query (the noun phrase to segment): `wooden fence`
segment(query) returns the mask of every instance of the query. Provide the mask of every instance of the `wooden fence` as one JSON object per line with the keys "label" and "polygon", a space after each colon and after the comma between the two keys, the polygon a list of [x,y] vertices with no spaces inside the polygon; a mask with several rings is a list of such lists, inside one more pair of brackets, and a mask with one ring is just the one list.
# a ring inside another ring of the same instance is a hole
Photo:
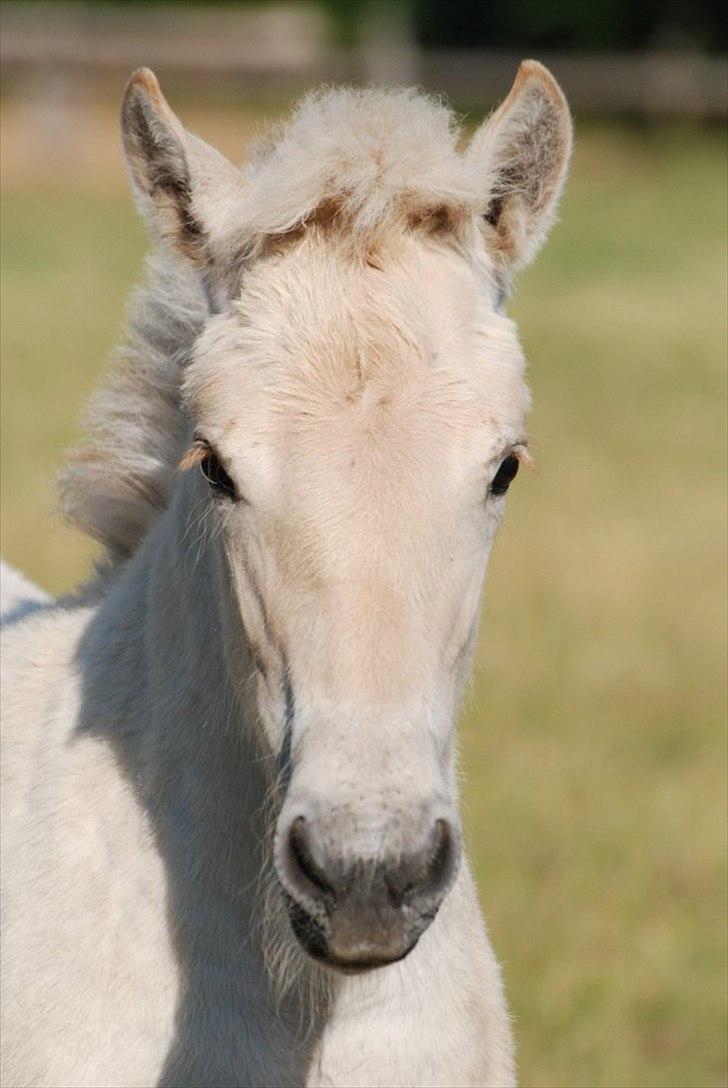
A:
{"label": "wooden fence", "polygon": [[[454,101],[485,105],[498,99],[508,86],[522,54],[493,50],[421,50],[414,42],[406,22],[392,17],[371,22],[358,49],[338,50],[332,47],[321,10],[291,1],[258,9],[231,5],[175,10],[174,5],[130,9],[108,3],[90,9],[65,3],[4,3],[1,9],[0,59],[5,88],[29,78],[57,89],[59,82],[108,76],[119,80],[142,63],[157,69],[162,77],[185,80],[202,92],[212,84],[259,92],[294,91],[322,81],[413,83],[444,93]],[[650,52],[635,54],[582,54],[541,52],[538,57],[555,72],[576,112],[720,118],[726,115],[726,58],[687,52]]]}

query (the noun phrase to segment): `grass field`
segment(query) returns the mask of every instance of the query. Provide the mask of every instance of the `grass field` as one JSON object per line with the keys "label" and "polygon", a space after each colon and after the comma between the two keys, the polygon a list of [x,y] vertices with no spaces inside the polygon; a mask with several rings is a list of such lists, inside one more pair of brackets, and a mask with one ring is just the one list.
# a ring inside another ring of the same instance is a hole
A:
{"label": "grass field", "polygon": [[[491,933],[502,962],[515,1020],[522,1083],[529,1086],[635,1086],[712,1088],[726,1083],[725,748],[725,146],[716,132],[671,128],[632,130],[614,126],[582,131],[561,222],[538,265],[523,277],[513,307],[530,360],[535,402],[531,434],[541,473],[518,479],[491,568],[476,676],[464,714],[463,735],[466,820]],[[28,176],[15,170],[6,182],[3,206],[2,356],[3,368],[2,549],[7,558],[55,592],[69,586],[87,571],[92,547],[54,520],[53,474],[77,429],[78,414],[121,325],[123,301],[147,243],[119,181]]]}

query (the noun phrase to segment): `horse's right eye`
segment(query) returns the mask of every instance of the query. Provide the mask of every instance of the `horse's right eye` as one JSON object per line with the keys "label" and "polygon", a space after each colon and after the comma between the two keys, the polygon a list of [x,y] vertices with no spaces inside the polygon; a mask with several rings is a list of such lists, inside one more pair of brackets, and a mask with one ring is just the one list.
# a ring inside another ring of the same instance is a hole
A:
{"label": "horse's right eye", "polygon": [[490,492],[492,495],[499,496],[505,494],[518,471],[519,467],[519,459],[515,454],[511,454],[503,460],[496,473],[491,483]]}
{"label": "horse's right eye", "polygon": [[236,491],[234,483],[214,451],[209,450],[199,464],[203,475],[210,485],[211,489],[217,494],[226,496],[231,499],[236,499]]}

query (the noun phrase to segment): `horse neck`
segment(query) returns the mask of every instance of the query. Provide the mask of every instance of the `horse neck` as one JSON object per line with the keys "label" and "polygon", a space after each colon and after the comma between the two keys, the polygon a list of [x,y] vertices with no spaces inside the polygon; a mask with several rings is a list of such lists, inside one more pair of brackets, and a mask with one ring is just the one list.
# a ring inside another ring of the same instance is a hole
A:
{"label": "horse neck", "polygon": [[85,694],[103,712],[104,730],[153,818],[165,850],[184,852],[188,862],[217,882],[224,869],[224,883],[254,883],[263,863],[262,853],[267,825],[264,801],[269,791],[266,759],[257,746],[258,731],[254,705],[229,675],[226,660],[214,543],[200,548],[188,539],[193,509],[192,488],[179,488],[166,512],[118,576],[111,591],[101,605],[87,637],[84,658]]}

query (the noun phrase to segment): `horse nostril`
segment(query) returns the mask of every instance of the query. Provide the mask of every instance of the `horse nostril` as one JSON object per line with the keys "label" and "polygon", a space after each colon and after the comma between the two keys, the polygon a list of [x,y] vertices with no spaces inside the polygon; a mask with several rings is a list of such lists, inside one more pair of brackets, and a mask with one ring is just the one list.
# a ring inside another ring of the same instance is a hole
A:
{"label": "horse nostril", "polygon": [[458,855],[455,838],[450,825],[444,818],[436,821],[428,843],[422,850],[401,861],[397,868],[388,872],[384,878],[390,902],[396,909],[407,903],[413,904],[440,897],[452,876]]}
{"label": "horse nostril", "polygon": [[441,818],[436,821],[432,847],[428,865],[428,875],[426,883],[432,888],[438,889],[449,879],[454,858],[454,847],[452,830],[449,823]]}
{"label": "horse nostril", "polygon": [[338,889],[325,872],[314,860],[308,840],[305,817],[299,816],[294,821],[290,829],[288,839],[289,852],[294,871],[306,881],[316,893],[322,894],[329,900],[335,902],[338,894]]}

